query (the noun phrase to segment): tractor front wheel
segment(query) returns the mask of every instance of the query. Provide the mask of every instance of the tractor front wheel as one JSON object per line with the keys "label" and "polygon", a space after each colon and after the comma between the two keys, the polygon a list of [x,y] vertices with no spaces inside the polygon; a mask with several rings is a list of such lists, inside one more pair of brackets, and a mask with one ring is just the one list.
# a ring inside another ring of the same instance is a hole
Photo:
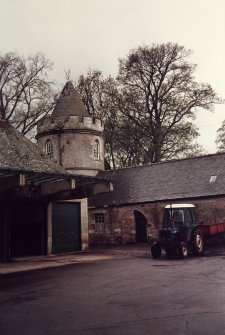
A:
{"label": "tractor front wheel", "polygon": [[178,250],[178,254],[180,258],[187,258],[188,256],[188,248],[186,243],[185,242],[181,242],[179,247]]}
{"label": "tractor front wheel", "polygon": [[162,247],[161,249],[161,244],[158,242],[154,242],[151,247],[151,253],[153,258],[155,259],[159,259],[161,257]]}

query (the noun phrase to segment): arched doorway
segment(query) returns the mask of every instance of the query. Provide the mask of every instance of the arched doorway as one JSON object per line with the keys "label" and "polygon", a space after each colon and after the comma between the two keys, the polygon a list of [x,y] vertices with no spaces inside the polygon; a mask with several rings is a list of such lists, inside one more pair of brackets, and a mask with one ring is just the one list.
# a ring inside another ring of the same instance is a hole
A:
{"label": "arched doorway", "polygon": [[143,243],[147,242],[147,221],[144,215],[140,212],[135,210],[134,213],[135,222],[136,228],[136,242],[139,243]]}

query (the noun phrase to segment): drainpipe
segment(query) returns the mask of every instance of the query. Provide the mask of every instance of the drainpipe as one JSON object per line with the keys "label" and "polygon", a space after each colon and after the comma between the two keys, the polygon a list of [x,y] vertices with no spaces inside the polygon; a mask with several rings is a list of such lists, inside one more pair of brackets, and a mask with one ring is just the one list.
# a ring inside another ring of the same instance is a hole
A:
{"label": "drainpipe", "polygon": [[58,138],[59,154],[59,163],[61,167],[62,165],[62,155],[63,149],[61,141],[62,129],[63,131],[64,125],[62,124],[58,125],[57,127],[59,131],[58,134]]}
{"label": "drainpipe", "polygon": [[61,167],[62,165],[62,155],[61,140],[61,130],[58,135],[59,141],[58,139],[59,151],[59,163]]}

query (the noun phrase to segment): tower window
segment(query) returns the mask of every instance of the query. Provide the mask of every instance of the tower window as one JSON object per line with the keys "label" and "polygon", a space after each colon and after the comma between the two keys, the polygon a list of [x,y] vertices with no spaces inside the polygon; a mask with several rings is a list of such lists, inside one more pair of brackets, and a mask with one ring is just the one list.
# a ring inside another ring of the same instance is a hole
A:
{"label": "tower window", "polygon": [[47,140],[45,144],[45,152],[47,156],[52,158],[53,156],[53,146],[51,141],[49,140]]}
{"label": "tower window", "polygon": [[94,143],[94,157],[95,159],[99,159],[99,152],[100,144],[98,139],[96,139]]}

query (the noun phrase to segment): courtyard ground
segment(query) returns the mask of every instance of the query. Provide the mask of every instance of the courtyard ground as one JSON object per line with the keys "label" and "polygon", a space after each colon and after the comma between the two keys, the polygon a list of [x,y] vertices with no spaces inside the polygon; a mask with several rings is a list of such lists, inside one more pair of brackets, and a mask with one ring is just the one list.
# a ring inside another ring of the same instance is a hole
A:
{"label": "courtyard ground", "polygon": [[[12,263],[11,271],[6,269],[0,274],[0,335],[40,335],[44,334],[67,335],[77,334],[98,335],[131,335],[160,334],[175,335],[220,335],[225,334],[225,251],[224,245],[216,246],[210,246],[203,257],[190,257],[184,260],[176,259],[166,259],[165,255],[159,260],[155,260],[150,257],[149,245],[97,248],[84,253],[18,260]],[[1,264],[0,269],[4,269],[5,264]]]}

